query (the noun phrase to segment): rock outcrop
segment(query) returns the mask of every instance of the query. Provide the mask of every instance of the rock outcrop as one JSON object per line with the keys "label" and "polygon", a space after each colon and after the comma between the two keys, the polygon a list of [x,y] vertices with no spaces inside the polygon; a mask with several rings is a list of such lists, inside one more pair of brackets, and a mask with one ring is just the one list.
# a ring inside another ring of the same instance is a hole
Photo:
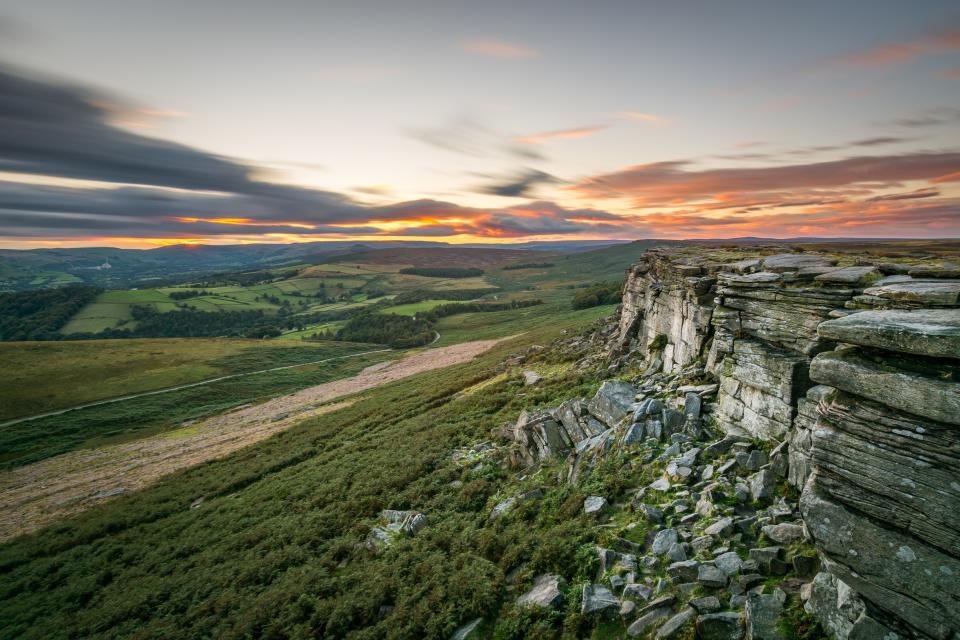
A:
{"label": "rock outcrop", "polygon": [[[951,638],[960,633],[960,453],[960,284],[955,269],[863,264],[845,267],[826,255],[781,254],[716,264],[706,251],[695,257],[651,250],[645,260],[628,271],[617,346],[654,369],[669,372],[699,363],[720,383],[717,402],[710,414],[715,425],[729,434],[784,442],[782,467],[790,484],[803,489],[802,516],[829,572],[820,581],[816,605],[807,608],[822,614],[821,623],[838,638]],[[749,480],[754,498],[772,489],[773,474],[759,472]],[[858,605],[836,604],[838,588],[842,599]],[[664,349],[647,353],[659,340]],[[833,598],[833,610],[822,604]]]}
{"label": "rock outcrop", "polygon": [[[601,548],[601,576],[582,590],[583,613],[634,619],[626,632],[633,637],[667,637],[694,626],[702,637],[780,638],[786,599],[802,594],[808,611],[835,640],[957,640],[960,636],[960,433],[960,280],[954,266],[879,264],[828,255],[697,250],[652,251],[628,272],[607,372],[628,372],[624,380],[604,382],[593,399],[571,399],[555,408],[526,411],[503,431],[513,442],[515,462],[527,467],[550,458],[567,460],[569,482],[576,482],[613,450],[636,458],[624,467],[659,465],[658,477],[638,490],[632,508],[651,527],[645,544],[620,539],[623,554]],[[617,506],[596,495],[586,499],[585,510],[614,519]],[[787,575],[780,589],[766,590],[761,581]],[[800,500],[785,500],[785,482],[802,491]],[[684,598],[694,588],[712,594],[701,598]],[[655,580],[648,574],[660,568],[666,575]],[[708,441],[715,429],[722,438]]]}

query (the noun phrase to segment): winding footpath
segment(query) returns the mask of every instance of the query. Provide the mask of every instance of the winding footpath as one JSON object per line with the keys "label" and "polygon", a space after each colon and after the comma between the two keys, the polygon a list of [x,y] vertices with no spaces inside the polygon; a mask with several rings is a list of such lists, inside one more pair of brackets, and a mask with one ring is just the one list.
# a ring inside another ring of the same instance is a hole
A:
{"label": "winding footpath", "polygon": [[210,460],[222,457],[290,428],[306,419],[334,411],[363,400],[355,397],[334,403],[338,399],[421,373],[467,362],[510,337],[476,341],[429,349],[367,367],[357,375],[317,385],[255,405],[241,408],[200,421],[196,424],[135,441],[93,449],[78,450],[1,473],[0,478],[0,541],[37,530],[62,518],[82,511],[117,496],[143,489],[165,475]]}
{"label": "winding footpath", "polygon": [[[313,361],[221,376],[192,383],[185,384],[95,401],[35,415],[18,418],[0,423],[0,428],[20,423],[63,414],[76,410],[172,392],[205,385],[225,380],[271,372],[308,366],[344,359],[353,358],[372,354],[392,351],[392,349],[384,348],[322,359]],[[441,334],[437,333],[437,337],[430,345],[438,341]]]}

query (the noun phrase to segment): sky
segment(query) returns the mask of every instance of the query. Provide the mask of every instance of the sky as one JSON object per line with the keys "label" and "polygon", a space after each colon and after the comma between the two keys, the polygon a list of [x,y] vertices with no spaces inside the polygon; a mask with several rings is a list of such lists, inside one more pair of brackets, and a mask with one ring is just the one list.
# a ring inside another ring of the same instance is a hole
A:
{"label": "sky", "polygon": [[954,1],[693,1],[447,0],[256,1],[0,0],[0,248],[88,246],[148,247],[188,242],[212,244],[333,240],[418,240],[504,243],[536,240],[767,237],[960,237],[960,6]]}

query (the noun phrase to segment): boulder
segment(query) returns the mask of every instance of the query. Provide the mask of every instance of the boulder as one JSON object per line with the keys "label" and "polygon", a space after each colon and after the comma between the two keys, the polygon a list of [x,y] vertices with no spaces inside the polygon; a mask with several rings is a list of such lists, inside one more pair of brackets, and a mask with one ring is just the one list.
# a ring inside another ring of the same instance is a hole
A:
{"label": "boulder", "polygon": [[671,615],[671,607],[658,607],[644,613],[627,628],[627,635],[631,637],[636,637],[647,633],[660,621]]}
{"label": "boulder", "polygon": [[699,563],[695,560],[685,560],[672,563],[667,568],[668,575],[675,580],[683,582],[690,582],[697,579]]}
{"label": "boulder", "polygon": [[735,575],[740,569],[743,562],[736,551],[729,551],[716,556],[713,561],[715,566],[721,570],[726,576],[730,576]]}
{"label": "boulder", "polygon": [[771,471],[764,469],[750,476],[749,480],[750,494],[754,500],[761,500],[766,499],[772,496],[774,491],[776,478]]}
{"label": "boulder", "polygon": [[544,574],[537,577],[532,588],[517,599],[518,606],[530,606],[544,608],[557,608],[562,604],[563,598],[561,587],[565,584],[565,580],[561,576],[550,574]]}
{"label": "boulder", "polygon": [[630,413],[637,391],[634,386],[624,382],[614,381],[606,381],[600,387],[588,406],[590,413],[610,427],[615,427]]}
{"label": "boulder", "polygon": [[584,514],[596,514],[602,512],[608,505],[606,498],[598,496],[589,496],[584,501]]}
{"label": "boulder", "polygon": [[524,370],[522,374],[524,378],[524,384],[527,386],[531,386],[536,384],[542,380],[542,377],[537,372],[530,370]]}
{"label": "boulder", "polygon": [[728,611],[724,612],[702,615],[697,618],[696,624],[699,640],[741,640],[744,636],[743,622],[739,613]]}
{"label": "boulder", "polygon": [[635,583],[630,583],[625,586],[622,594],[624,598],[639,599],[648,602],[653,593],[651,589],[643,584]]}
{"label": "boulder", "polygon": [[655,636],[656,640],[674,638],[697,616],[696,612],[693,608],[687,607],[666,621],[657,631]]}
{"label": "boulder", "polygon": [[779,544],[789,544],[802,541],[805,537],[803,526],[798,524],[794,524],[784,523],[785,524],[766,525],[762,527],[762,533],[771,540]]}
{"label": "boulder", "polygon": [[696,581],[708,588],[721,588],[727,585],[727,574],[719,568],[710,564],[701,564],[698,568],[698,573],[696,577]]}
{"label": "boulder", "polygon": [[718,611],[721,609],[721,603],[717,596],[711,595],[691,600],[689,604],[701,614],[710,613]]}
{"label": "boulder", "polygon": [[651,552],[656,556],[664,555],[672,545],[677,543],[678,535],[676,529],[668,528],[660,531],[656,534],[651,545]]}
{"label": "boulder", "polygon": [[611,617],[616,616],[620,608],[620,602],[608,587],[597,584],[584,584],[582,594],[581,613],[584,615],[598,615],[602,617]]}
{"label": "boulder", "polygon": [[733,522],[733,518],[729,517],[723,517],[718,520],[704,529],[704,534],[714,536],[723,536],[728,535],[732,532]]}
{"label": "boulder", "polygon": [[785,637],[778,628],[777,622],[782,612],[786,597],[784,592],[778,589],[772,594],[766,595],[751,593],[747,595],[744,615],[746,631],[745,640],[785,640]]}

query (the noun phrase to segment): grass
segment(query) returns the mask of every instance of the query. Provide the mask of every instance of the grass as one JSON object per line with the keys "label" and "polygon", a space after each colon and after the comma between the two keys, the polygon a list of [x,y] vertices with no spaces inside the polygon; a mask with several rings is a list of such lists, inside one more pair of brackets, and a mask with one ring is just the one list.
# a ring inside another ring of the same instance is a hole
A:
{"label": "grass", "polygon": [[[206,385],[81,409],[63,414],[9,425],[0,430],[0,467],[12,468],[73,450],[132,440],[176,428],[184,422],[220,413],[243,404],[252,403],[356,373],[366,366],[396,355],[378,353],[369,355],[219,381]],[[241,349],[211,360],[211,366],[222,371],[248,371],[352,354],[377,348],[376,346],[345,343],[309,344],[266,342],[263,347]],[[181,369],[166,373],[179,376],[197,373]],[[190,349],[190,341],[183,340],[180,349]]]}
{"label": "grass", "polygon": [[[565,325],[586,322],[585,316],[532,326],[526,335],[467,364],[431,372],[367,392],[362,401],[340,411],[306,421],[275,437],[221,459],[171,475],[142,492],[125,496],[46,530],[0,545],[0,638],[265,637],[447,638],[459,624],[479,616],[496,619],[508,574],[523,565],[516,580],[523,581],[540,572],[556,572],[574,581],[578,568],[570,560],[594,535],[580,512],[583,498],[557,477],[556,469],[537,474],[546,491],[541,507],[535,502],[488,524],[487,513],[495,494],[510,494],[512,480],[493,464],[476,474],[451,460],[451,450],[488,439],[490,431],[528,406],[556,403],[562,397],[588,394],[597,384],[570,373],[528,390],[526,397],[517,397],[517,382],[509,378],[486,388],[484,393],[459,396],[458,392],[494,375],[494,367],[511,353],[556,337]],[[376,515],[383,508],[418,509],[427,514],[429,524],[416,538],[403,538],[383,554],[371,555],[361,546]],[[377,612],[387,604],[395,609],[384,619]],[[513,604],[508,597],[504,619],[508,621]],[[205,500],[196,510],[189,507],[200,496]],[[539,621],[544,632],[555,622]],[[495,636],[511,637],[506,626]]]}
{"label": "grass", "polygon": [[308,344],[235,339],[135,339],[117,340],[42,342],[0,342],[0,359],[5,364],[0,370],[0,421],[47,412],[98,400],[189,383],[223,375],[315,360],[342,353],[343,347],[326,344]]}
{"label": "grass", "polygon": [[459,342],[496,337],[540,330],[550,326],[560,329],[576,327],[612,313],[616,306],[610,305],[577,311],[570,310],[568,300],[564,299],[542,305],[506,311],[460,314],[440,319],[437,324],[437,331],[442,335],[436,345],[443,346]]}
{"label": "grass", "polygon": [[381,311],[384,313],[391,313],[400,315],[413,316],[422,312],[429,311],[435,307],[440,305],[449,303],[450,301],[430,299],[419,302],[399,305],[386,308]]}

